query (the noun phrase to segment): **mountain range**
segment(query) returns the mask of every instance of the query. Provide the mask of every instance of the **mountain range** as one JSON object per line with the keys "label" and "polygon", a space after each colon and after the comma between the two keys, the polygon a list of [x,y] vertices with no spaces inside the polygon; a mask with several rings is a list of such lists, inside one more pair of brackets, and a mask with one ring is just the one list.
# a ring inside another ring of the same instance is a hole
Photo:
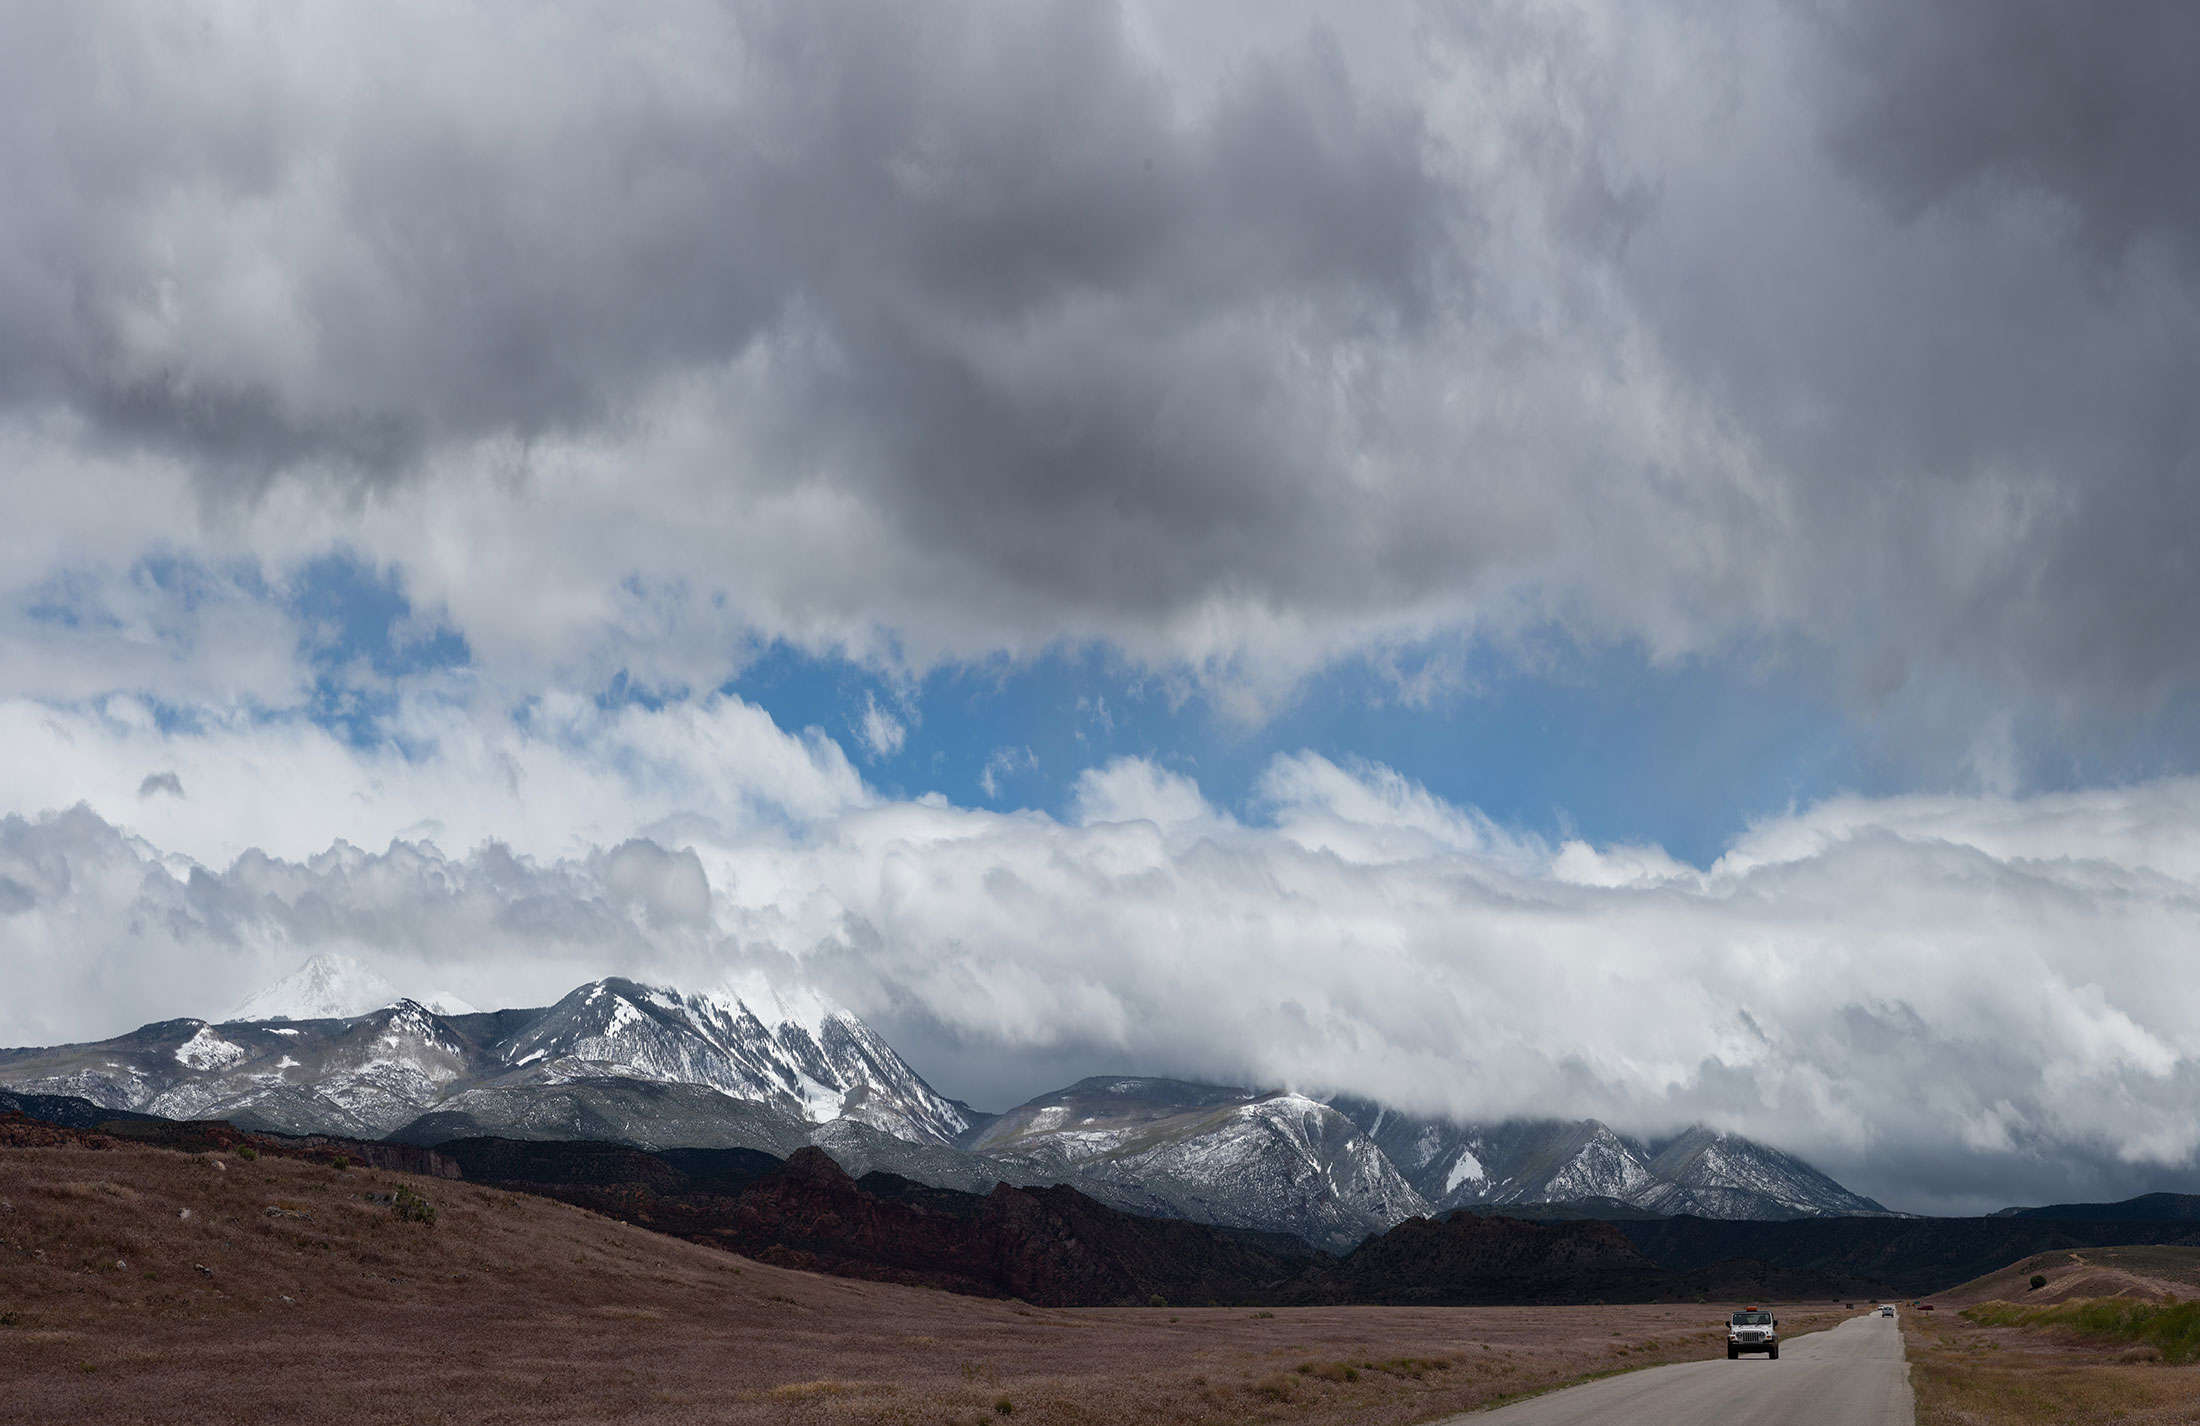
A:
{"label": "mountain range", "polygon": [[756,1149],[784,1159],[806,1145],[822,1149],[852,1176],[881,1171],[933,1187],[983,1194],[996,1185],[1070,1185],[1110,1207],[1254,1234],[1288,1234],[1340,1253],[1407,1220],[1465,1210],[1525,1217],[1690,1215],[1724,1219],[1789,1219],[1886,1213],[1788,1153],[1702,1127],[1653,1144],[1592,1121],[1518,1120],[1481,1126],[1405,1115],[1371,1102],[1131,1076],[1090,1078],[993,1116],[941,1095],[859,1018],[811,993],[754,983],[695,993],[611,978],[582,985],[546,1009],[442,1012],[408,999],[359,1010],[389,988],[356,962],[320,957],[246,1003],[250,1018],[161,1021],[101,1043],[0,1051],[0,1089],[79,1097],[109,1109],[180,1119],[225,1119],[244,1129],[389,1140],[422,1146],[475,1137],[617,1142],[643,1149]]}

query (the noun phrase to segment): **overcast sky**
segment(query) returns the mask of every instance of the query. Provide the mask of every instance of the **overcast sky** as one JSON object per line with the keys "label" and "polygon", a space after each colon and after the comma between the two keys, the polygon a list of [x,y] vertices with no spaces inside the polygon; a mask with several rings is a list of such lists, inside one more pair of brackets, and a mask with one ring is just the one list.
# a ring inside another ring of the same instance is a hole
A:
{"label": "overcast sky", "polygon": [[2200,1185],[2200,399],[2200,118],[2192,6],[2028,0],[1413,4],[392,4],[0,6],[0,980],[0,1042],[52,1043],[225,1008],[322,948],[359,955],[404,989],[522,1005],[608,972],[710,983],[736,960],[812,981],[872,1020],[940,1088],[996,1109],[1090,1071],[1141,1071],[1367,1093],[1424,1113],[1592,1115],[1649,1134],[1701,1119],[1789,1147],[1892,1206],[1935,1211]]}

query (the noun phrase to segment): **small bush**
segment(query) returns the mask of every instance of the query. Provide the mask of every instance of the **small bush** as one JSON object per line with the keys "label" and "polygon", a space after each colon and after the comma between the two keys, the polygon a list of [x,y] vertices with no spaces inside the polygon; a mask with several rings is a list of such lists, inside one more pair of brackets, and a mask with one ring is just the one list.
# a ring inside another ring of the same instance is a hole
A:
{"label": "small bush", "polygon": [[416,1222],[431,1225],[436,1222],[436,1208],[432,1203],[408,1187],[401,1186],[396,1191],[393,1202],[393,1212],[400,1221]]}
{"label": "small bush", "polygon": [[1013,1415],[1015,1408],[1013,1401],[1008,1396],[1003,1396],[996,1401],[993,1408],[996,1414],[1002,1416]]}
{"label": "small bush", "polygon": [[2033,1274],[2029,1280],[2029,1290],[2038,1290],[2047,1286],[2048,1279],[2042,1274]]}
{"label": "small bush", "polygon": [[236,1157],[243,1162],[255,1162],[259,1156],[256,1149],[249,1145],[242,1145],[237,1148]]}
{"label": "small bush", "polygon": [[331,1161],[331,1167],[338,1171],[346,1171],[351,1167],[351,1161],[347,1155],[337,1154]]}
{"label": "small bush", "polygon": [[1147,1305],[1152,1308],[1166,1308],[1169,1304],[1165,1296],[1158,1294],[1154,1294],[1149,1299]]}
{"label": "small bush", "polygon": [[1303,1362],[1295,1369],[1299,1375],[1335,1382],[1356,1382],[1359,1378],[1359,1370],[1350,1364],[1339,1362],[1320,1364],[1312,1362]]}

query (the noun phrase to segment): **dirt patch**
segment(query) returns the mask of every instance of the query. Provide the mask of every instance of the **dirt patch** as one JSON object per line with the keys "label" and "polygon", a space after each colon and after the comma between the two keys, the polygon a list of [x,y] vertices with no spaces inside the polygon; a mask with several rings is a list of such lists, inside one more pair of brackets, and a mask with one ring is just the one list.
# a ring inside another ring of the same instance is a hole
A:
{"label": "dirt patch", "polygon": [[[1532,1308],[1049,1309],[780,1269],[631,1227],[545,1199],[355,1166],[348,1171],[270,1156],[247,1162],[119,1144],[99,1150],[70,1146],[0,1152],[0,1421],[577,1422],[1417,1422],[1615,1369],[1718,1356],[1723,1338],[1719,1305]],[[1787,1307],[1782,1322],[1791,1337],[1848,1314]],[[400,1187],[434,1204],[434,1222],[406,1221],[393,1210]]]}

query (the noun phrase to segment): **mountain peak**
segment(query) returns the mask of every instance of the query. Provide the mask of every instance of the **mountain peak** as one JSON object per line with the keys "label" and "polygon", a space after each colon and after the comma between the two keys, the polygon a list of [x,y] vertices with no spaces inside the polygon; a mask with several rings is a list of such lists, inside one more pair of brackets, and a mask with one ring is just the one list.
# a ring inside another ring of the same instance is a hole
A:
{"label": "mountain peak", "polygon": [[395,987],[373,969],[354,957],[326,952],[315,955],[290,974],[249,997],[220,1019],[221,1023],[352,1018],[394,1004],[401,998]]}

